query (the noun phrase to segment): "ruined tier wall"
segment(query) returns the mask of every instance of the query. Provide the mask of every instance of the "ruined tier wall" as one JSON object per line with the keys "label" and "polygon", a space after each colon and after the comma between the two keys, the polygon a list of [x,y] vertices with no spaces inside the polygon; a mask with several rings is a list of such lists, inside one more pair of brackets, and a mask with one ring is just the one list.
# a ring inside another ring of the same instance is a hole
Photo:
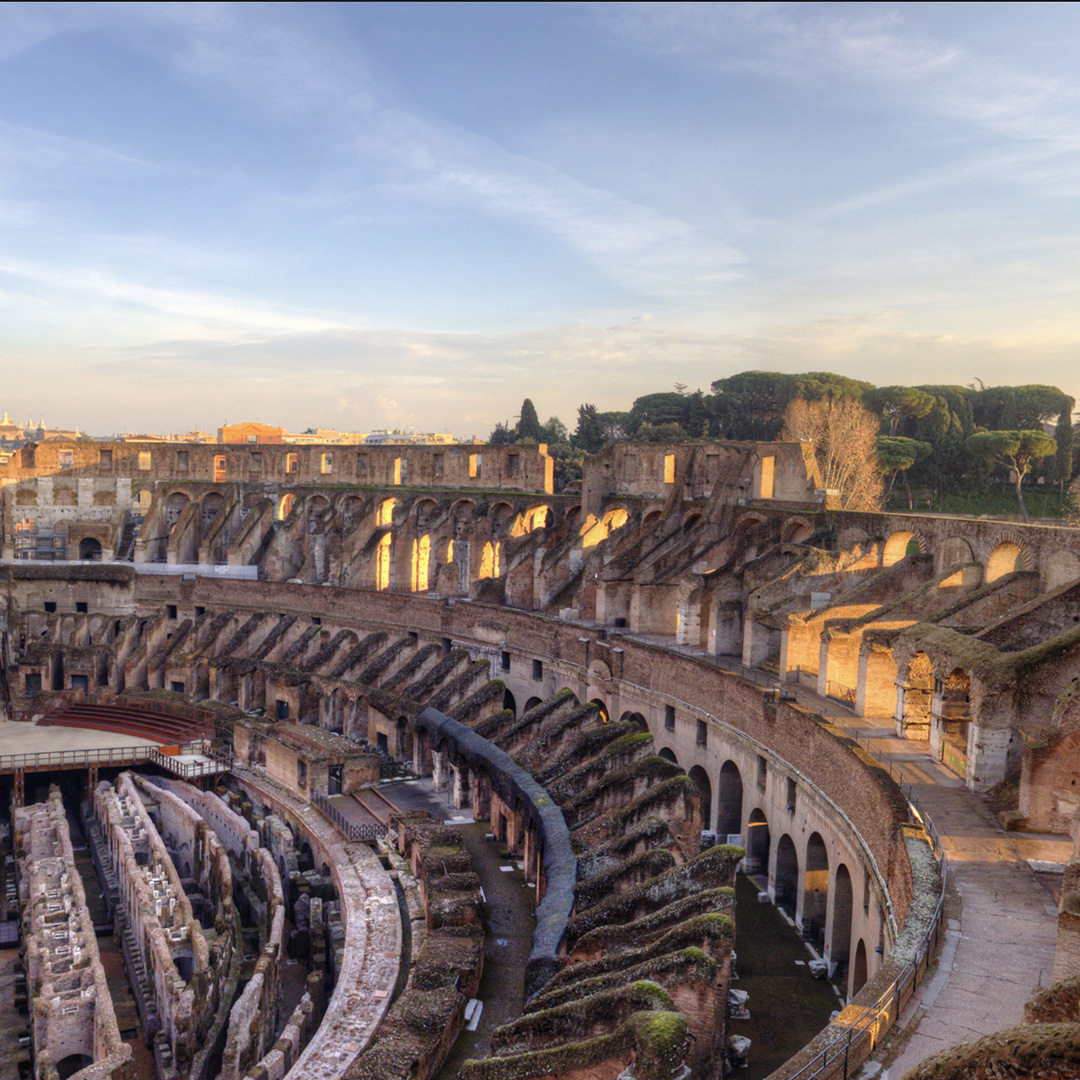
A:
{"label": "ruined tier wall", "polygon": [[[46,802],[15,810],[14,825],[28,982],[31,987],[31,1034],[35,1066],[35,1080],[49,1080],[59,1067],[78,1080],[128,1080],[133,1077],[130,1047],[122,1043],[80,875],[77,871],[60,791],[54,786]],[[86,1064],[70,1073],[73,1058]]]}
{"label": "ruined tier wall", "polygon": [[184,802],[209,825],[234,861],[242,878],[240,897],[249,910],[249,917],[258,924],[260,952],[253,975],[231,1007],[220,1076],[221,1080],[239,1080],[255,1062],[264,1056],[276,1040],[281,968],[285,923],[285,901],[281,877],[273,855],[260,842],[258,832],[214,793],[201,791],[186,782],[155,778],[154,785]]}
{"label": "ruined tier wall", "polygon": [[0,468],[0,486],[52,479],[77,491],[80,481],[113,483],[117,505],[130,505],[130,493],[163,481],[205,483],[235,482],[292,486],[340,484],[488,489],[551,492],[554,463],[543,444],[531,447],[467,444],[440,446],[347,446],[335,444],[256,446],[227,444],[52,440],[24,447]]}
{"label": "ruined tier wall", "polygon": [[129,945],[136,954],[126,958],[130,972],[133,964],[137,970],[132,980],[141,1004],[140,1013],[149,1035],[156,1033],[154,1050],[160,1074],[186,1076],[213,1018],[218,1004],[208,945],[167,850],[147,812],[129,773],[120,775],[116,788],[104,781],[94,791],[94,812],[106,836],[118,875],[120,898],[118,913],[123,938],[130,931]]}

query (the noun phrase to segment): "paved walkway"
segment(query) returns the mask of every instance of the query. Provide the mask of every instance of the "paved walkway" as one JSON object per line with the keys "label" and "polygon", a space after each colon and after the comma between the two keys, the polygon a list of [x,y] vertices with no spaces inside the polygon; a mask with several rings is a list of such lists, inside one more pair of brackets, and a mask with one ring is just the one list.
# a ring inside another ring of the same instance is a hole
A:
{"label": "paved walkway", "polygon": [[923,980],[879,1054],[881,1080],[898,1079],[925,1058],[951,1046],[1021,1022],[1024,1002],[1052,980],[1058,910],[1051,894],[1037,878],[1031,864],[1063,864],[1072,854],[1072,842],[1066,837],[1046,834],[1008,833],[1001,828],[988,798],[968,791],[962,780],[931,757],[929,743],[896,738],[891,722],[859,718],[848,708],[799,686],[797,700],[861,740],[881,762],[890,764],[894,775],[912,785],[921,812],[932,818],[948,860],[949,880],[945,911],[947,928],[938,962]]}

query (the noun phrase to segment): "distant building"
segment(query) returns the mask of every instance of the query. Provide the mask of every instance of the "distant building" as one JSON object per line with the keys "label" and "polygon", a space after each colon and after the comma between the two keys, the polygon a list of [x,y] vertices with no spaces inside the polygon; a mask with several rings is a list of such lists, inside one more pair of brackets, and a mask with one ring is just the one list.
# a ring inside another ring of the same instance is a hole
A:
{"label": "distant building", "polygon": [[286,433],[283,428],[252,422],[246,422],[233,425],[227,424],[218,430],[217,442],[227,444],[269,445],[280,444],[285,440]]}

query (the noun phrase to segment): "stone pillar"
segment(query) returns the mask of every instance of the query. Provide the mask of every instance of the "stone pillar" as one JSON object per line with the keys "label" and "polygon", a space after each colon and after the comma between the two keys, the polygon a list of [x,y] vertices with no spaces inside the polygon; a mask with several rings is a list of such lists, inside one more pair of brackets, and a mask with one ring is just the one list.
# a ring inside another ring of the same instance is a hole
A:
{"label": "stone pillar", "polygon": [[490,779],[486,773],[477,773],[474,781],[472,806],[474,818],[478,821],[488,820],[491,813],[491,784]]}
{"label": "stone pillar", "polygon": [[470,801],[470,775],[468,766],[463,762],[457,766],[451,763],[452,781],[453,786],[451,796],[452,805],[457,809],[468,808]]}
{"label": "stone pillar", "polygon": [[972,721],[969,726],[967,747],[968,757],[966,782],[969,789],[978,792],[985,792],[1005,779],[1011,735],[1010,728],[989,729]]}
{"label": "stone pillar", "polygon": [[450,768],[448,751],[433,749],[432,754],[433,769],[432,773],[433,781],[433,791],[440,792],[447,790],[450,777],[449,772]]}
{"label": "stone pillar", "polygon": [[537,883],[540,847],[535,826],[531,821],[525,830],[524,857],[524,873],[527,882]]}

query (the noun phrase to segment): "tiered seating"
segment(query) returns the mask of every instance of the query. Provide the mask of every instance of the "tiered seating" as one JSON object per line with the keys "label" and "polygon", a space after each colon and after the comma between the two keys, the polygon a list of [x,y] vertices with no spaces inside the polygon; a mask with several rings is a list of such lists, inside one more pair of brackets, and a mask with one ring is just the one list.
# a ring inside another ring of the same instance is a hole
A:
{"label": "tiered seating", "polygon": [[212,736],[211,728],[191,718],[148,710],[132,705],[99,704],[88,702],[65,702],[55,712],[51,712],[38,722],[43,726],[59,726],[94,729],[135,736],[154,741],[162,745],[181,745]]}

